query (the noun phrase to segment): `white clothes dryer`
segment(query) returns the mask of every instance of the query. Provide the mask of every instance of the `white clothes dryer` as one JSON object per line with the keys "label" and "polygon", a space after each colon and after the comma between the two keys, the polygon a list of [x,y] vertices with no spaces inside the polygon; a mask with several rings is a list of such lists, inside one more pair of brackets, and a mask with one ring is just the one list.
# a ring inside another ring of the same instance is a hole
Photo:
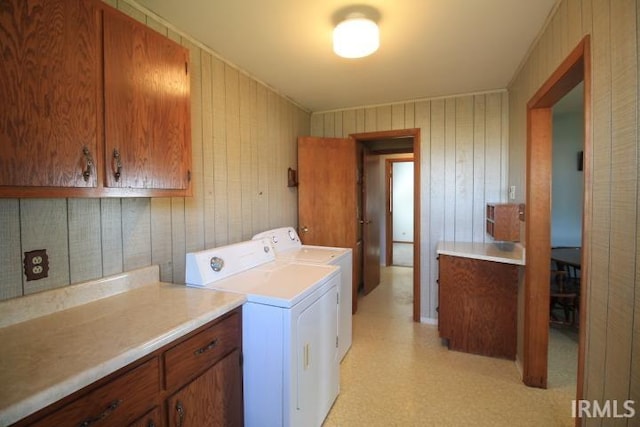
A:
{"label": "white clothes dryer", "polygon": [[340,278],[337,266],[285,262],[277,260],[270,242],[264,238],[187,254],[186,262],[186,282],[188,286],[241,293],[248,298],[242,309],[243,323],[243,371],[244,421],[246,426],[321,426],[339,392],[339,363],[337,347],[337,290]]}
{"label": "white clothes dryer", "polygon": [[336,265],[340,267],[340,285],[338,291],[339,302],[338,307],[338,344],[339,360],[342,360],[352,345],[352,301],[353,295],[352,291],[353,263],[352,249],[348,248],[308,245],[303,245],[295,229],[291,227],[283,227],[262,232],[256,235],[251,239],[269,239],[276,253],[276,258],[290,261],[328,265]]}

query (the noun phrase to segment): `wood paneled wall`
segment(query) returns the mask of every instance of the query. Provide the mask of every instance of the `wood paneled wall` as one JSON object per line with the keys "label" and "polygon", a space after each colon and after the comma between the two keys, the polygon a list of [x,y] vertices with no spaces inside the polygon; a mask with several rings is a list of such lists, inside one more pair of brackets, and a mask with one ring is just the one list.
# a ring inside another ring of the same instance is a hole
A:
{"label": "wood paneled wall", "polygon": [[[310,114],[275,92],[226,63],[209,50],[134,4],[119,0],[105,0],[111,5],[188,47],[190,51],[193,155],[193,198],[60,199],[0,199],[0,300],[83,281],[159,263],[162,281],[184,283],[185,253],[249,239],[253,234],[271,228],[297,224],[297,191],[287,187],[287,167],[297,168],[296,136],[309,134]],[[22,260],[24,251],[46,248],[50,259],[49,278],[26,282],[23,275]]]}
{"label": "wood paneled wall", "polygon": [[640,148],[638,135],[639,87],[638,59],[640,48],[640,2],[632,0],[562,0],[522,67],[510,85],[510,183],[522,187],[525,179],[526,103],[585,34],[591,34],[592,58],[592,127],[593,155],[591,159],[593,184],[589,196],[592,200],[588,235],[590,247],[588,295],[585,389],[584,398],[590,400],[618,399],[619,405],[627,399],[635,400],[636,419],[586,419],[584,425],[637,425],[640,401],[640,205],[638,168]]}
{"label": "wood paneled wall", "polygon": [[483,242],[492,239],[485,233],[485,203],[506,201],[508,172],[508,94],[503,91],[480,94],[402,103],[311,114],[311,136],[332,137],[345,137],[353,133],[415,128],[421,128],[420,160],[421,176],[420,192],[421,196],[421,278],[421,318],[427,322],[437,319],[437,276],[436,245],[439,240],[450,240]]}

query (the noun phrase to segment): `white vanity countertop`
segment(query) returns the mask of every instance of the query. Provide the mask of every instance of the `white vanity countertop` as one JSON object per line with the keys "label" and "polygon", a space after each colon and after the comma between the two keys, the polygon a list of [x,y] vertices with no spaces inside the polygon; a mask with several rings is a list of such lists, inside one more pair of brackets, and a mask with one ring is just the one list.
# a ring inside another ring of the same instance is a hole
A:
{"label": "white vanity countertop", "polygon": [[521,265],[525,265],[525,250],[521,244],[517,243],[488,243],[464,242],[440,241],[437,245],[437,254],[442,255],[447,255],[470,258],[503,263]]}
{"label": "white vanity countertop", "polygon": [[17,421],[152,352],[243,304],[246,298],[239,294],[192,288],[159,282],[157,265],[134,272],[140,277],[133,281],[125,274],[6,301],[0,302],[0,425],[7,425]]}

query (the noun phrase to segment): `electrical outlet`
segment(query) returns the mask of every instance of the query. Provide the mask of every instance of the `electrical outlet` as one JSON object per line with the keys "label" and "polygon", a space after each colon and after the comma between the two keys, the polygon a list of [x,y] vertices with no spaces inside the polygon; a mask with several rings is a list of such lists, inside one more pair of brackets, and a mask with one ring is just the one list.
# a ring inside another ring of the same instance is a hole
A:
{"label": "electrical outlet", "polygon": [[516,196],[516,186],[511,185],[509,189],[509,199],[511,200],[515,200]]}
{"label": "electrical outlet", "polygon": [[48,277],[49,265],[48,255],[45,248],[24,253],[24,268],[27,281],[37,280]]}

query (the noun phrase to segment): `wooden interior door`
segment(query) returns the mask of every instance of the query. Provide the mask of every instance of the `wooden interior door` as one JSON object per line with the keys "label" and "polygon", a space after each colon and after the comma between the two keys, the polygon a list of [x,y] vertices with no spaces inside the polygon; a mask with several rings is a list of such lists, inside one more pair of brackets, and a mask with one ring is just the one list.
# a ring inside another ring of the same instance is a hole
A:
{"label": "wooden interior door", "polygon": [[358,180],[356,140],[348,138],[334,138],[300,137],[298,141],[298,220],[300,238],[304,244],[340,247],[347,247],[353,249],[353,313],[357,307],[357,292],[360,274],[360,261],[358,240],[359,214],[357,191]]}
{"label": "wooden interior door", "polygon": [[365,295],[369,293],[379,285],[380,281],[380,242],[381,214],[384,208],[383,205],[385,198],[384,190],[379,178],[381,171],[381,163],[378,155],[372,155],[366,147],[363,153],[363,215],[362,222],[363,262],[363,289]]}

